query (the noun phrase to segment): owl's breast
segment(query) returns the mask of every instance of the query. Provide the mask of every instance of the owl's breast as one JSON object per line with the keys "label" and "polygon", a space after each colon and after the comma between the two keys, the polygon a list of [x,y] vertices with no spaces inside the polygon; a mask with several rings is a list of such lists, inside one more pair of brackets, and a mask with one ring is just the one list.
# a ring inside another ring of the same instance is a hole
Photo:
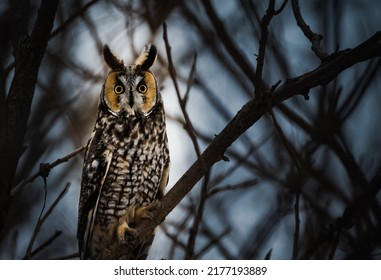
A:
{"label": "owl's breast", "polygon": [[111,160],[99,201],[97,218],[101,224],[116,220],[125,214],[127,208],[133,205],[145,206],[153,202],[156,198],[165,164],[166,143],[162,138],[166,135],[162,135],[155,129],[147,133],[146,128],[143,129],[137,125],[121,138],[120,135],[112,137],[106,148],[108,152],[103,154],[112,153]]}

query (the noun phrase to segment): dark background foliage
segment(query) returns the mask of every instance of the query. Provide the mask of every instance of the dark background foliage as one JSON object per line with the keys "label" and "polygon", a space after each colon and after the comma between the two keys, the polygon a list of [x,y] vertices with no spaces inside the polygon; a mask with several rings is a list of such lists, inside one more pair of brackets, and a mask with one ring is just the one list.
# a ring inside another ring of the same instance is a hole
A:
{"label": "dark background foliage", "polygon": [[[247,101],[251,100],[262,85],[256,81],[257,62],[264,25],[262,19],[271,1],[227,1],[78,0],[58,2],[54,23],[38,74],[23,144],[16,171],[10,180],[1,182],[12,195],[4,202],[4,194],[0,203],[9,203],[0,232],[0,259],[32,258],[36,259],[77,258],[76,223],[82,160],[81,153],[30,183],[22,183],[40,170],[40,163],[50,163],[84,145],[89,137],[96,116],[98,97],[107,70],[102,61],[101,51],[105,42],[127,62],[131,62],[147,42],[154,42],[159,49],[159,57],[153,69],[158,78],[166,108],[172,164],[169,187],[170,189],[197,157],[197,147],[204,150]],[[305,96],[295,96],[274,107],[227,150],[225,161],[219,161],[161,225],[149,259],[264,259],[381,259],[381,245],[381,156],[380,111],[381,99],[380,58],[375,58],[350,67],[328,84],[314,88]],[[381,29],[381,1],[315,1],[300,1],[301,14],[313,31],[323,35],[320,48],[328,54],[355,47]],[[267,87],[315,69],[322,63],[311,49],[311,43],[296,24],[290,1],[275,1],[276,10],[285,2],[285,8],[268,23],[262,79]],[[34,28],[40,6],[44,1],[3,1],[0,5],[0,79],[1,141],[4,141],[7,103],[10,98],[18,65],[14,58],[17,54],[15,36],[24,32],[16,25],[22,21],[15,10],[29,14],[24,25],[30,33]],[[181,96],[186,96],[185,108],[190,120],[184,118],[168,69],[168,63],[163,35],[163,21],[166,25]],[[1,161],[0,177],[5,178],[4,166],[10,163]],[[189,120],[195,130],[189,129]]]}

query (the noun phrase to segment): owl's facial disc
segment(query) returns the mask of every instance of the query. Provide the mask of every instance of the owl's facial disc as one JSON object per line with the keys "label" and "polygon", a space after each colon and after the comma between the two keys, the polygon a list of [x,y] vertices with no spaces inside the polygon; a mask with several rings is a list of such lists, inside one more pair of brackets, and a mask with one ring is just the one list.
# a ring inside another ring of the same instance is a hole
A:
{"label": "owl's facial disc", "polygon": [[156,103],[157,94],[156,93],[156,83],[153,74],[149,71],[142,71],[138,74],[133,74],[135,69],[128,67],[126,72],[111,72],[108,76],[105,83],[103,98],[104,102],[110,113],[116,116],[120,115],[122,112],[128,116],[135,115],[140,115],[145,116],[149,115]]}
{"label": "owl's facial disc", "polygon": [[141,114],[147,116],[152,110],[156,103],[157,94],[156,91],[156,83],[154,77],[152,73],[148,71],[143,71],[140,76],[137,77],[131,91],[133,94],[134,99],[134,103],[133,110],[137,110]]}

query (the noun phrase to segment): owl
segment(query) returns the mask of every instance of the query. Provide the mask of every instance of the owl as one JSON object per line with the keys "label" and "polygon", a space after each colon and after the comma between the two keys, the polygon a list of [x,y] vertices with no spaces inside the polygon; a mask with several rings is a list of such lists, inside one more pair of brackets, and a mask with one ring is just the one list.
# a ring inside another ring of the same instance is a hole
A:
{"label": "owl", "polygon": [[[110,69],[101,91],[97,117],[94,128],[86,148],[83,167],[78,216],[78,228],[77,235],[81,259],[99,258],[108,246],[116,242],[124,243],[127,234],[137,235],[137,231],[133,228],[143,219],[152,219],[151,212],[163,194],[168,181],[169,165],[170,161],[163,103],[155,76],[150,70],[157,57],[157,48],[153,45],[147,45],[142,53],[131,66],[126,66],[122,60],[113,54],[106,44],[103,50],[104,60]],[[153,234],[151,239],[139,246],[132,254],[137,259],[143,259],[147,257],[147,251],[153,238]]]}

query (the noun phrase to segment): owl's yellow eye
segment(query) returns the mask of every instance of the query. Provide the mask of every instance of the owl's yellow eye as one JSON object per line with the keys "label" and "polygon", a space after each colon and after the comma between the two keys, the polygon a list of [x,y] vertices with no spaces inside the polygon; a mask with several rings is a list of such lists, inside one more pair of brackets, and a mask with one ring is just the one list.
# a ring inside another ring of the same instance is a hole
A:
{"label": "owl's yellow eye", "polygon": [[147,86],[143,84],[139,84],[141,85],[138,85],[137,89],[140,93],[144,93],[143,94],[147,92]]}
{"label": "owl's yellow eye", "polygon": [[117,94],[121,94],[124,90],[124,87],[121,85],[116,85],[114,88],[114,92]]}

